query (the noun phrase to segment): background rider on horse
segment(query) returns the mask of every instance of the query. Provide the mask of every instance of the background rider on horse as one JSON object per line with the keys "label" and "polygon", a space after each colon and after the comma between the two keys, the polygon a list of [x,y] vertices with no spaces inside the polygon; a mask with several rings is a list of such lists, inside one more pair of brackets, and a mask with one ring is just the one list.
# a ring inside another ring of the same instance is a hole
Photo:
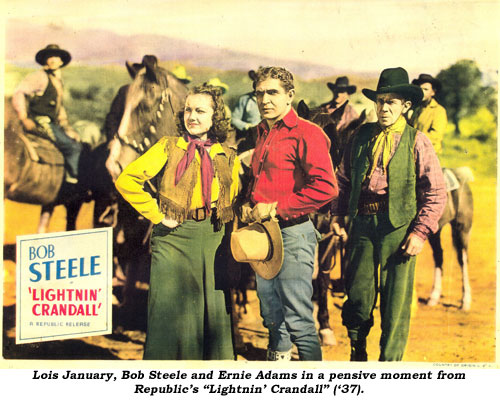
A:
{"label": "background rider on horse", "polygon": [[63,85],[60,69],[68,64],[72,60],[69,52],[54,44],[50,44],[36,53],[35,59],[43,68],[26,76],[16,89],[12,98],[12,104],[26,131],[51,139],[64,156],[66,168],[66,181],[73,184],[78,182],[78,165],[82,147],[78,133],[69,125],[68,118],[63,103]]}

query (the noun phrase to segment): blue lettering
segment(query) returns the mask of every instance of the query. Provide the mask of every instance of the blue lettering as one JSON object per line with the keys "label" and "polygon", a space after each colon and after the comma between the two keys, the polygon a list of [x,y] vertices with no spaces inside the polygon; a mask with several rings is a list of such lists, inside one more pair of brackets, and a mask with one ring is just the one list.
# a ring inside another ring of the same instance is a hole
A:
{"label": "blue lettering", "polygon": [[[29,265],[29,270],[32,275],[29,281],[37,282],[43,279],[49,281],[52,279],[57,280],[68,278],[94,276],[102,274],[100,260],[102,256],[91,256],[89,257],[83,257],[66,259],[52,260],[48,260],[41,262],[34,262]],[[36,247],[34,251],[35,255],[37,252]],[[44,249],[45,253],[50,249]],[[85,263],[88,258],[89,262]],[[89,263],[89,267],[85,266]],[[54,269],[55,273],[52,272]]]}
{"label": "blue lettering", "polygon": [[49,244],[47,250],[48,248],[47,257],[49,258],[53,258],[55,254],[54,251],[54,246],[53,244]]}
{"label": "blue lettering", "polygon": [[63,273],[66,269],[66,267],[64,267],[65,260],[57,260],[56,263],[56,279],[62,279],[67,277],[62,274],[62,271]]}
{"label": "blue lettering", "polygon": [[29,271],[35,275],[35,279],[31,278],[30,281],[35,282],[41,281],[40,280],[42,276],[41,274],[35,267],[39,265],[39,263],[32,263],[29,267]]}
{"label": "blue lettering", "polygon": [[82,257],[80,259],[80,276],[82,277],[87,276],[90,274],[86,274],[84,270],[84,259],[86,258]]}
{"label": "blue lettering", "polygon": [[100,264],[96,262],[96,259],[100,258],[100,256],[91,256],[91,275],[97,275],[102,273],[100,271],[96,273],[95,268],[98,266],[100,266]]}
{"label": "blue lettering", "polygon": [[74,274],[74,270],[78,269],[77,268],[76,263],[77,259],[75,258],[73,258],[68,260],[68,278],[72,278],[77,277],[77,274]]}
{"label": "blue lettering", "polygon": [[42,263],[45,265],[46,279],[46,280],[50,280],[51,278],[50,274],[51,270],[51,264],[55,262],[52,261],[47,261]]}
{"label": "blue lettering", "polygon": [[53,244],[50,244],[46,246],[45,245],[41,245],[35,248],[34,246],[30,246],[29,249],[29,260],[32,260],[36,258],[42,259],[47,258],[53,258],[55,254],[55,249]]}

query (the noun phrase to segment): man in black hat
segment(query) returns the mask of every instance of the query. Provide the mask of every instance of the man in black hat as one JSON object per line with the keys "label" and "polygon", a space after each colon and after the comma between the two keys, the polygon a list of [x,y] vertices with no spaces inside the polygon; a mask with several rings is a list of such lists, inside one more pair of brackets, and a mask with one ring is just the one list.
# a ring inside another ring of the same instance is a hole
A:
{"label": "man in black hat", "polygon": [[333,97],[330,101],[320,106],[321,111],[330,114],[335,114],[335,121],[337,122],[336,126],[337,132],[341,137],[351,122],[359,118],[359,115],[353,106],[349,104],[349,97],[356,92],[356,85],[349,85],[349,79],[345,76],[341,76],[336,79],[335,83],[329,82],[327,84],[328,88],[332,91]]}
{"label": "man in black hat", "polygon": [[[332,202],[332,212],[335,217],[332,226],[333,231],[344,239],[348,237],[346,254],[347,258],[346,281],[347,298],[342,311],[343,323],[347,328],[351,344],[351,361],[367,361],[366,339],[373,324],[373,313],[379,291],[381,320],[380,361],[401,361],[405,349],[409,329],[416,255],[420,253],[428,235],[436,230],[447,199],[444,181],[438,159],[430,141],[424,134],[408,125],[404,116],[411,106],[421,100],[423,95],[420,87],[410,84],[406,70],[400,67],[382,70],[376,91],[364,88],[362,93],[375,103],[378,122],[364,124],[346,147],[337,175],[340,196]],[[349,229],[346,235],[344,219],[345,214],[349,216]]]}
{"label": "man in black hat", "polygon": [[445,108],[436,101],[435,96],[441,89],[441,85],[440,81],[428,74],[420,74],[418,78],[413,80],[412,84],[419,85],[424,94],[422,102],[418,105],[416,105],[409,119],[409,124],[415,128],[425,133],[431,141],[437,153],[440,154],[442,150],[442,142],[447,124],[447,116]]}
{"label": "man in black hat", "polygon": [[54,142],[65,158],[66,166],[66,181],[70,183],[77,183],[79,158],[82,148],[78,134],[69,124],[65,108],[63,106],[63,85],[60,69],[68,64],[72,60],[69,52],[54,44],[50,44],[45,48],[39,51],[35,57],[36,62],[44,67],[42,69],[26,76],[16,89],[12,98],[12,103],[25,130],[49,138]]}

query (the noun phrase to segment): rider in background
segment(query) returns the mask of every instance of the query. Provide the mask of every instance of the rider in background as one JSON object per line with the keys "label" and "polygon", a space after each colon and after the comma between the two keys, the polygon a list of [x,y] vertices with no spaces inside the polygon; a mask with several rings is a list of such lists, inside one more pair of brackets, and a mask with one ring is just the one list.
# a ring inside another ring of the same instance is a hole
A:
{"label": "rider in background", "polygon": [[256,74],[254,70],[249,70],[248,75],[252,82],[253,90],[240,96],[237,104],[232,112],[231,121],[232,126],[237,130],[237,138],[239,141],[238,150],[240,153],[254,148],[256,137],[256,127],[261,120],[261,116],[258,107],[255,92],[255,84]]}
{"label": "rider in background", "polygon": [[26,76],[16,89],[12,98],[12,104],[26,131],[48,138],[53,141],[64,157],[66,164],[66,181],[73,184],[78,183],[78,166],[82,147],[79,136],[75,130],[69,125],[68,118],[63,103],[63,85],[60,69],[68,64],[72,60],[69,52],[54,44],[50,44],[36,54],[35,59],[43,68]]}
{"label": "rider in background", "polygon": [[428,74],[420,74],[418,78],[413,80],[412,84],[418,85],[423,91],[424,96],[422,102],[414,109],[409,121],[410,125],[426,134],[429,138],[438,156],[442,151],[442,142],[447,125],[447,116],[445,108],[438,103],[434,96],[441,90],[441,82]]}

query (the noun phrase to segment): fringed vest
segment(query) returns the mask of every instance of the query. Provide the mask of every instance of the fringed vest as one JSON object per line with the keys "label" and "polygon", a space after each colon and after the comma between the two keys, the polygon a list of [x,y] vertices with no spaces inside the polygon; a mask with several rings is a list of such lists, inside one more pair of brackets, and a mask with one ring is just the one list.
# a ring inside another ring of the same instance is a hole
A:
{"label": "fringed vest", "polygon": [[[186,220],[191,204],[192,195],[197,178],[197,174],[200,169],[200,165],[195,157],[176,186],[175,183],[175,175],[178,164],[183,157],[186,151],[176,146],[179,137],[172,137],[167,139],[165,146],[168,157],[159,186],[159,206],[161,211],[165,214],[167,218],[176,220],[180,223]],[[214,171],[219,184],[219,195],[216,204],[216,219],[219,224],[224,224],[232,220],[234,216],[230,190],[232,182],[232,173],[236,152],[223,145],[224,154],[217,154],[213,159]]]}

